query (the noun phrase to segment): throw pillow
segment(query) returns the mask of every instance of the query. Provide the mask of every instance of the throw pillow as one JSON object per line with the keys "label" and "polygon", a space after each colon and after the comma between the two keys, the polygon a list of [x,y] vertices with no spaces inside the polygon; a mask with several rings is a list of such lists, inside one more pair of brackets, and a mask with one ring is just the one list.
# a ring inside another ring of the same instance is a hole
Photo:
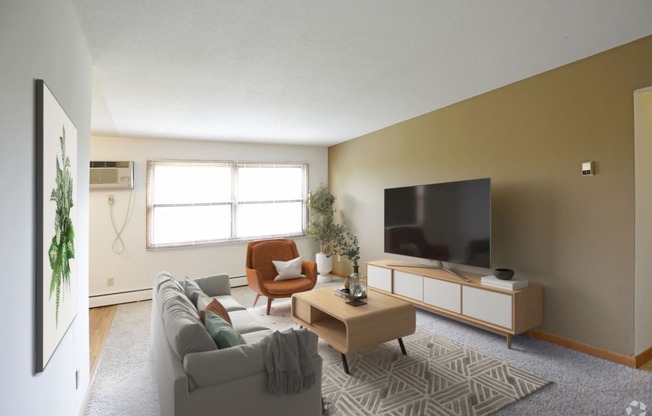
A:
{"label": "throw pillow", "polygon": [[217,345],[221,349],[239,345],[246,344],[245,339],[228,324],[224,319],[212,312],[207,310],[205,314],[206,329]]}
{"label": "throw pillow", "polygon": [[205,310],[200,310],[200,317],[201,321],[205,323],[205,315],[207,311],[209,311],[219,316],[227,322],[231,326],[233,325],[228,312],[224,307],[217,299],[213,299],[207,306]]}
{"label": "throw pillow", "polygon": [[206,309],[208,305],[208,304],[214,299],[204,294],[199,296],[197,302],[197,310],[201,312],[201,311]]}
{"label": "throw pillow", "polygon": [[303,263],[301,256],[296,258],[288,261],[279,261],[273,260],[272,262],[274,265],[278,274],[273,281],[278,281],[291,279],[302,278],[306,275],[301,274],[302,266],[302,261]]}
{"label": "throw pillow", "polygon": [[231,295],[231,290],[229,278],[228,274],[217,274],[211,276],[195,278],[193,279],[203,291],[206,294],[211,297],[215,296],[224,295]]}
{"label": "throw pillow", "polygon": [[186,277],[184,281],[184,291],[186,295],[191,301],[197,308],[197,301],[200,295],[205,294],[202,290],[192,278]]}

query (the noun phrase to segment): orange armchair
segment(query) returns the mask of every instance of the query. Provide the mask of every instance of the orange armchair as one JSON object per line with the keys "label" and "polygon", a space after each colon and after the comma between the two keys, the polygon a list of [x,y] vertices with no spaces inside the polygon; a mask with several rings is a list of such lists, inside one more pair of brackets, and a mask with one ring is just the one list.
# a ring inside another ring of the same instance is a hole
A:
{"label": "orange armchair", "polygon": [[270,314],[272,300],[278,298],[285,298],[290,297],[295,293],[311,290],[315,286],[317,279],[317,267],[315,262],[309,261],[302,261],[302,274],[307,277],[303,278],[277,281],[273,279],[278,275],[272,260],[287,261],[300,257],[295,242],[290,239],[274,239],[251,242],[247,245],[246,264],[246,274],[249,287],[257,294],[253,306],[255,306],[260,296],[267,296],[267,315]]}

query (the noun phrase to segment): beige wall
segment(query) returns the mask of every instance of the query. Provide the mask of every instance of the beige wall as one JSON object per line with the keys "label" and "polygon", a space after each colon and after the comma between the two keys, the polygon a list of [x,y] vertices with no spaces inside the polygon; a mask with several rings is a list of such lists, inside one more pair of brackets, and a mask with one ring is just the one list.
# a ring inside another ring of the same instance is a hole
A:
{"label": "beige wall", "polygon": [[[383,188],[484,177],[491,177],[493,188],[492,218],[493,241],[492,265],[514,268],[519,276],[545,286],[545,321],[543,330],[622,354],[633,355],[634,346],[634,156],[633,91],[652,84],[652,36],[490,92],[329,148],[329,185],[336,197],[338,210],[349,220],[360,239],[363,262],[390,257],[383,252]],[[596,160],[597,176],[585,177],[580,176],[581,161]],[[335,271],[346,271],[346,266],[338,264]]]}
{"label": "beige wall", "polygon": [[[224,160],[286,162],[305,162],[309,164],[309,187],[315,190],[320,183],[327,183],[327,148],[315,146],[270,145],[208,141],[92,136],[90,146],[90,160],[134,160],[134,190],[91,190],[90,195],[90,272],[89,290],[92,304],[103,304],[133,300],[130,296],[114,294],[147,289],[146,296],[150,296],[151,285],[156,274],[164,270],[168,271],[176,278],[182,280],[185,276],[196,277],[219,273],[226,273],[233,277],[245,275],[246,243],[242,242],[203,247],[156,250],[146,250],[146,159]],[[111,250],[115,237],[106,198],[108,194],[114,195],[114,218],[118,229],[123,223],[131,192],[132,210],[121,237],[125,248],[124,253],[118,255]],[[314,258],[318,246],[308,237],[295,238],[300,254],[306,258]],[[107,287],[108,277],[114,277],[114,286]]]}

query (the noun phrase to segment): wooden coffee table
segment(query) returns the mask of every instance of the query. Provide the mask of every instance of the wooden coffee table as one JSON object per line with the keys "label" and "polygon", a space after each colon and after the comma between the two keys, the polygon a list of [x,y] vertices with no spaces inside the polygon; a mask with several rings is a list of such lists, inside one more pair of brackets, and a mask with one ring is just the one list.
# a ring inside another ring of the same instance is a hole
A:
{"label": "wooden coffee table", "polygon": [[294,294],[292,298],[292,318],[298,324],[312,331],[325,341],[341,354],[343,367],[346,374],[350,374],[346,358],[346,354],[358,351],[371,346],[397,339],[404,355],[407,354],[401,337],[415,333],[416,325],[415,307],[410,303],[375,291],[368,291],[368,304],[356,307],[346,304],[344,299],[334,294],[333,287],[320,289]]}

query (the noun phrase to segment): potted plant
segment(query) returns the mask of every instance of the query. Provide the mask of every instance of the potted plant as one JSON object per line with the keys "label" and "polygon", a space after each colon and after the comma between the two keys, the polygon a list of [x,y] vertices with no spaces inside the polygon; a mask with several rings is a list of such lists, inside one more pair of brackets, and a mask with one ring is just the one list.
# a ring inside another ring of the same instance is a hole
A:
{"label": "potted plant", "polygon": [[329,249],[343,232],[343,226],[335,223],[334,218],[335,211],[333,207],[335,198],[326,187],[320,185],[316,191],[309,196],[308,204],[310,211],[310,219],[309,226],[305,231],[306,234],[317,242],[320,247],[320,251],[316,256],[317,268],[321,281],[330,281],[331,278],[329,274],[332,270],[332,253]]}
{"label": "potted plant", "polygon": [[365,288],[360,275],[358,262],[360,259],[360,249],[357,237],[350,232],[346,224],[343,224],[343,231],[338,237],[335,242],[335,252],[339,255],[345,255],[353,264],[353,273],[346,278],[345,285],[345,289],[348,289],[348,295],[349,303],[357,305],[367,303],[362,299],[366,298]]}
{"label": "potted plant", "polygon": [[358,240],[359,239],[348,230],[348,226],[344,223],[343,227],[343,231],[339,234],[334,243],[336,253],[347,257],[353,264],[354,272],[358,270],[358,262],[360,259],[360,250]]}

